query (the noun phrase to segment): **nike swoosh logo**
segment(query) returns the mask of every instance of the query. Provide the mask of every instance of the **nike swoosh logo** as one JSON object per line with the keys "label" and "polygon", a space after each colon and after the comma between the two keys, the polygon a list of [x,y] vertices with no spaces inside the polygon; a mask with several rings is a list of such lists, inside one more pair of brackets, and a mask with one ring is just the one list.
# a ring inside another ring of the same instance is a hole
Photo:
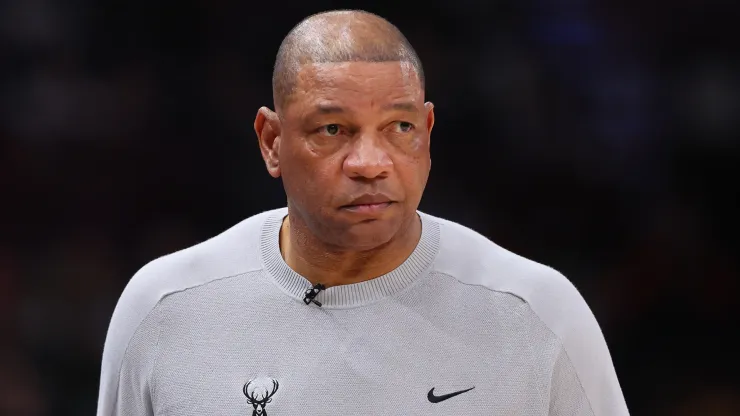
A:
{"label": "nike swoosh logo", "polygon": [[471,387],[471,388],[439,396],[434,395],[434,387],[428,393],[428,400],[432,403],[438,403],[446,400],[469,391],[474,389],[476,387]]}

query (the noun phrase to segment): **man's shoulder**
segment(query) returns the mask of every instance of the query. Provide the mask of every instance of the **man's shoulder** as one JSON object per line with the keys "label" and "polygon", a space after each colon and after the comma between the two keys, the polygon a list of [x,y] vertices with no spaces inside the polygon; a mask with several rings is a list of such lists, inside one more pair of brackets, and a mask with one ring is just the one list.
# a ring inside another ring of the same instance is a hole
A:
{"label": "man's shoulder", "polygon": [[285,208],[263,212],[248,218],[219,234],[203,242],[153,260],[138,270],[128,283],[119,300],[119,307],[124,306],[128,309],[143,311],[151,310],[161,299],[170,294],[206,284],[212,281],[261,269],[260,246],[262,227],[268,217],[279,214]]}
{"label": "man's shoulder", "polygon": [[[521,299],[558,340],[565,357],[574,369],[577,379],[584,391],[595,415],[627,415],[628,413],[605,340],[600,327],[587,303],[572,283],[558,271],[513,253],[497,245],[473,230],[450,221],[433,218],[440,224],[440,250],[434,271],[451,276],[461,284],[474,285],[486,290],[510,294]],[[499,297],[491,296],[492,302]]]}
{"label": "man's shoulder", "polygon": [[[144,331],[156,331],[156,325],[143,325],[159,302],[168,295],[211,282],[218,279],[241,274],[260,269],[261,262],[259,246],[263,225],[270,216],[280,214],[280,210],[273,210],[249,218],[218,235],[199,244],[154,260],[143,267],[131,278],[119,299],[111,318],[103,354],[101,380],[100,400],[115,400],[119,375],[131,342],[140,328]],[[129,364],[133,369],[148,361],[140,357],[131,360]],[[154,344],[158,343],[158,336],[145,335],[138,339]],[[133,350],[150,356],[154,348],[138,348]]]}
{"label": "man's shoulder", "polygon": [[478,286],[482,289],[511,294],[528,304],[531,310],[560,338],[566,337],[571,328],[567,328],[584,313],[591,315],[590,310],[583,298],[570,280],[553,268],[516,254],[496,244],[476,231],[455,222],[439,218],[430,217],[440,224],[440,251],[434,267],[435,271],[452,277],[462,284]]}
{"label": "man's shoulder", "polygon": [[571,284],[561,273],[550,267],[514,253],[500,246],[471,228],[452,221],[427,215],[440,225],[440,250],[435,266],[435,271],[447,274],[466,284],[482,286],[492,290],[509,292],[526,300],[537,291],[547,287],[554,289],[564,289]]}

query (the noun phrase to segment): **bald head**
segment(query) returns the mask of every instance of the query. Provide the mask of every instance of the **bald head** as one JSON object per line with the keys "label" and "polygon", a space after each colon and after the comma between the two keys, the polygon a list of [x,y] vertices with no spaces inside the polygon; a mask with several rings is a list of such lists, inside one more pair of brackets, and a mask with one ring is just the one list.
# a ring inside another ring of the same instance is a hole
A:
{"label": "bald head", "polygon": [[304,65],[313,63],[342,62],[407,62],[416,73],[423,88],[424,84],[424,77],[422,65],[416,53],[406,38],[393,24],[374,14],[362,11],[331,11],[310,16],[302,21],[290,31],[280,46],[274,68],[272,81],[274,102],[277,110],[288,103],[295,86],[300,69]]}

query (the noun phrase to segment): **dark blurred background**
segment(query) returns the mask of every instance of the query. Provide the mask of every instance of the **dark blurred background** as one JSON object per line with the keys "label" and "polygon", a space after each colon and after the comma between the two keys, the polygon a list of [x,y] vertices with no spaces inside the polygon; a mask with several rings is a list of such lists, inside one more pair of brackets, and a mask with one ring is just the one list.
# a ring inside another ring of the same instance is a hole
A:
{"label": "dark blurred background", "polygon": [[601,322],[632,415],[740,415],[738,319],[738,191],[740,119],[739,13],[732,1],[584,0],[457,0],[282,3],[223,0],[144,1],[140,0],[3,0],[0,7],[0,415],[79,415],[95,413],[102,346],[113,307],[128,279],[149,260],[200,242],[253,214],[286,204],[281,185],[266,174],[251,125],[258,106],[272,104],[270,81],[273,60],[283,36],[304,16],[328,9],[358,7],[381,14],[400,27],[417,50],[427,70],[427,95],[436,105],[437,122],[432,139],[433,171],[421,210],[471,226],[504,247],[560,270],[577,285]]}

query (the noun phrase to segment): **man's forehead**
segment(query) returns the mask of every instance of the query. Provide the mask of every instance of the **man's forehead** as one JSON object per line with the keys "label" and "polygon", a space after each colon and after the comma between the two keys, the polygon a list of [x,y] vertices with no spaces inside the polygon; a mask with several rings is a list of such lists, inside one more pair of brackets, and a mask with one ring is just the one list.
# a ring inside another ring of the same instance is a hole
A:
{"label": "man's forehead", "polygon": [[296,86],[298,90],[309,91],[324,88],[332,89],[336,88],[385,89],[399,89],[406,90],[410,93],[418,93],[421,89],[421,82],[414,68],[410,63],[403,61],[391,61],[387,62],[333,62],[304,64],[299,68]]}

